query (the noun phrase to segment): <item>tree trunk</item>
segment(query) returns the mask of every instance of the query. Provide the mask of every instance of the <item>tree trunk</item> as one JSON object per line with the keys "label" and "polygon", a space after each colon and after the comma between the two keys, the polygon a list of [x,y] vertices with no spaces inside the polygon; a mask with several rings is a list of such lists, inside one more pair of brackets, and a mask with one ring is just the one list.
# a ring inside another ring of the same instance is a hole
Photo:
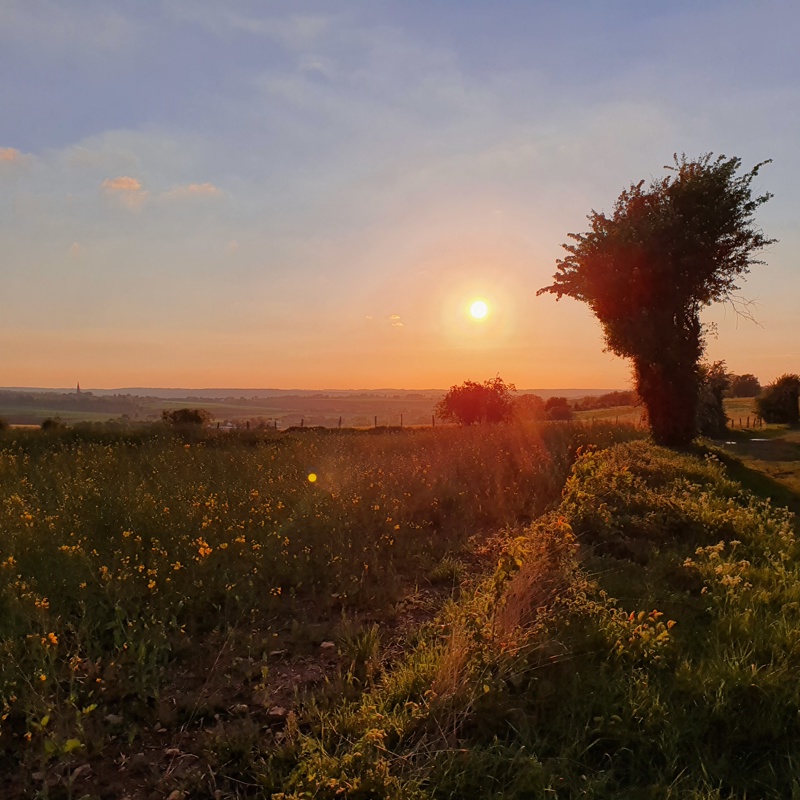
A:
{"label": "tree trunk", "polygon": [[655,364],[651,362],[634,361],[637,389],[646,406],[652,435],[657,444],[676,447],[687,447],[697,435],[697,409],[699,385],[696,363],[677,365]]}

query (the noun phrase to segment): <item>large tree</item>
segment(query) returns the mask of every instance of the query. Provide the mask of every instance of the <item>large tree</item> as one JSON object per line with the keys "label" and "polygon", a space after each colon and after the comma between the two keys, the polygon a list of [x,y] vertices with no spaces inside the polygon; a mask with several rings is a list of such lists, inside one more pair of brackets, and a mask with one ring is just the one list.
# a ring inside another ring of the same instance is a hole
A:
{"label": "large tree", "polygon": [[740,176],[741,159],[707,154],[693,160],[677,154],[666,178],[654,179],[648,187],[643,180],[620,193],[611,215],[591,211],[589,232],[568,235],[575,242],[563,245],[569,255],[558,261],[553,284],[538,291],[556,294],[557,300],[566,295],[587,303],[602,325],[608,350],[632,360],[636,388],[646,407],[653,436],[658,443],[681,446],[689,443],[696,436],[700,357],[704,351],[704,327],[700,319],[701,309],[717,301],[736,302],[737,280],[760,262],[753,256],[775,240],[767,239],[754,223],[755,210],[772,196],[768,193],[753,196],[752,183],[765,161]]}

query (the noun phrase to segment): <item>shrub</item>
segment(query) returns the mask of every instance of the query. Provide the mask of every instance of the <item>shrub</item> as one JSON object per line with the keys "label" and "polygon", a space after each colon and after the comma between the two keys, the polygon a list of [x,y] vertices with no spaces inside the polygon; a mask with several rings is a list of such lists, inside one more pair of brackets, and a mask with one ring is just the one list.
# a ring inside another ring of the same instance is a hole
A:
{"label": "shrub", "polygon": [[201,427],[207,424],[211,419],[211,414],[203,409],[182,408],[169,411],[165,409],[162,413],[162,420],[176,427]]}
{"label": "shrub", "polygon": [[800,407],[798,403],[798,398],[800,394],[800,376],[793,374],[785,374],[767,387],[762,395],[756,399],[756,408],[759,415],[768,423],[784,423],[797,425],[800,420]]}
{"label": "shrub", "polygon": [[573,417],[573,412],[566,397],[550,397],[545,404],[545,411],[549,420],[571,420]]}
{"label": "shrub", "polygon": [[512,408],[513,416],[517,419],[522,421],[541,420],[546,419],[545,403],[543,399],[537,395],[529,394],[513,397]]}
{"label": "shrub", "polygon": [[723,398],[725,391],[729,384],[729,377],[725,370],[725,364],[722,360],[711,364],[701,364],[699,369],[700,387],[698,395],[697,422],[698,433],[703,436],[717,438],[724,436],[727,426],[727,417],[723,404]]}
{"label": "shrub", "polygon": [[64,427],[64,424],[59,416],[51,418],[51,417],[46,418],[41,424],[41,430],[46,431],[56,430]]}

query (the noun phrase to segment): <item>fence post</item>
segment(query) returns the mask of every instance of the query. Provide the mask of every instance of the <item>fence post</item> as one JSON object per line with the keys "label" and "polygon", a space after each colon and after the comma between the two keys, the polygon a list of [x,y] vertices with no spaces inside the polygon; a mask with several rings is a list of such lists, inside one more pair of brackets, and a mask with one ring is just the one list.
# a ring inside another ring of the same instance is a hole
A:
{"label": "fence post", "polygon": [[340,415],[338,422],[338,428],[341,429],[342,423],[342,418]]}
{"label": "fence post", "polygon": [[377,415],[375,415],[374,418],[374,427],[377,428]]}
{"label": "fence post", "polygon": [[403,414],[401,411],[400,418],[400,426],[402,429],[403,425]]}
{"label": "fence post", "polygon": [[432,415],[431,419],[432,421],[432,428],[435,427],[435,415]]}
{"label": "fence post", "polygon": [[300,428],[304,427],[304,418],[301,418]]}

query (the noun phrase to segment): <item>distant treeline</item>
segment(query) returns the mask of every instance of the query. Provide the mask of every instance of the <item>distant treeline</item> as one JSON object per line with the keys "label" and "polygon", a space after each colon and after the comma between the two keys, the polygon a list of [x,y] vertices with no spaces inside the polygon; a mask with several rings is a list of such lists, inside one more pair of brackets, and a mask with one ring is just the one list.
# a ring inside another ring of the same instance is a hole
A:
{"label": "distant treeline", "polygon": [[1,391],[0,396],[0,402],[4,406],[13,406],[22,408],[70,411],[93,411],[117,414],[126,414],[130,416],[144,412],[144,408],[137,398],[127,395],[95,396],[90,393],[30,393]]}
{"label": "distant treeline", "polygon": [[616,407],[637,405],[641,402],[636,392],[632,390],[626,391],[615,391],[597,396],[589,396],[581,398],[574,402],[573,407],[575,411],[584,411]]}

